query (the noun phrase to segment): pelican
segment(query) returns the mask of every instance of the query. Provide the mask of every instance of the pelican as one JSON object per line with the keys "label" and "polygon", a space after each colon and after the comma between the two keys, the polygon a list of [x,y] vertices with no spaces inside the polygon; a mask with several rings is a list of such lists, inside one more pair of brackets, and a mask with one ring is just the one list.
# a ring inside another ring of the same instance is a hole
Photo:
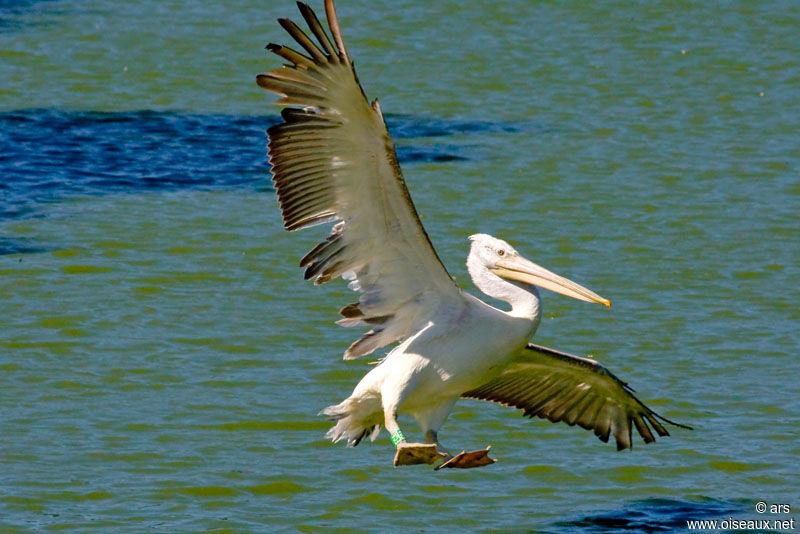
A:
{"label": "pelican", "polygon": [[[280,96],[282,122],[268,129],[268,154],[285,229],[291,231],[325,223],[334,223],[329,236],[299,260],[305,277],[319,284],[341,277],[359,294],[358,301],[340,309],[340,326],[371,328],[343,352],[345,361],[358,358],[390,344],[398,343],[366,374],[347,399],[320,412],[336,422],[325,437],[354,447],[366,437],[374,441],[384,426],[395,448],[394,465],[430,464],[437,468],[469,468],[492,464],[489,448],[452,455],[439,443],[438,433],[455,403],[461,397],[485,400],[522,409],[525,414],[590,429],[605,443],[613,434],[618,450],[631,448],[633,426],[646,444],[655,441],[651,426],[660,437],[669,435],[662,422],[673,424],[644,405],[626,384],[596,361],[529,343],[540,322],[542,312],[539,288],[610,307],[609,300],[528,260],[504,240],[484,234],[473,234],[466,266],[475,286],[488,296],[507,303],[510,310],[497,309],[459,288],[443,265],[419,219],[406,185],[377,99],[368,102],[345,46],[333,0],[324,0],[331,40],[311,7],[298,1],[299,9],[316,41],[289,19],[277,20],[303,51],[272,43],[265,48],[287,61],[282,67],[256,77],[259,86]],[[398,413],[410,414],[419,424],[425,442],[408,442],[398,423]]]}

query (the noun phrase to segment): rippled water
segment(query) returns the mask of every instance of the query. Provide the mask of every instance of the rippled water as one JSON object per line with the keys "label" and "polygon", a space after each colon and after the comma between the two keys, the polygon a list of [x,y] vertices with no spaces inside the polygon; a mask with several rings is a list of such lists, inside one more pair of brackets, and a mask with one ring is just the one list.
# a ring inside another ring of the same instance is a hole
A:
{"label": "rippled water", "polygon": [[[278,117],[252,117],[144,111],[134,112],[68,112],[45,109],[28,109],[0,114],[0,161],[4,179],[0,187],[5,192],[0,202],[0,219],[33,215],[39,203],[62,199],[66,196],[156,190],[240,188],[269,189],[264,144],[264,129],[278,121]],[[466,159],[464,148],[456,144],[441,143],[441,139],[462,133],[473,136],[501,132],[516,132],[526,127],[522,124],[505,124],[486,121],[428,120],[421,122],[413,117],[388,115],[387,121],[395,139],[434,140],[423,144],[398,146],[400,162],[439,162]]]}
{"label": "rippled water", "polygon": [[795,3],[565,4],[438,2],[433,5],[339,0],[343,28],[368,94],[380,96],[420,215],[444,261],[462,285],[472,287],[463,265],[469,234],[482,230],[508,239],[533,260],[583,283],[615,302],[611,311],[548,294],[537,342],[601,360],[636,389],[641,398],[663,415],[696,427],[621,454],[580,429],[523,419],[513,410],[466,400],[458,405],[440,434],[450,448],[492,446],[500,462],[487,468],[443,473],[424,468],[392,469],[389,438],[350,449],[326,443],[319,409],[345,397],[368,367],[339,359],[356,332],[335,327],[336,310],[352,298],[341,283],[315,288],[304,282],[295,262],[324,232],[283,233],[265,165],[263,131],[277,119],[253,77],[278,63],[261,50],[266,42],[284,39],[274,18],[295,15],[293,3],[7,2],[0,7],[0,432],[0,531],[233,531],[370,529],[419,531],[684,532],[687,519],[793,518],[755,512],[756,501],[800,507],[795,479],[800,452],[798,371],[800,274],[800,97],[800,15]]}

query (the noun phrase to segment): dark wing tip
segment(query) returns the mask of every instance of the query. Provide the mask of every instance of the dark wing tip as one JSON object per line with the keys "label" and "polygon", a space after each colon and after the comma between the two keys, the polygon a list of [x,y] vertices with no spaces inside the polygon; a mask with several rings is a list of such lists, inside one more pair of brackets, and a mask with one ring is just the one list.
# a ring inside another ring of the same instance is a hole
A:
{"label": "dark wing tip", "polygon": [[[653,412],[654,416],[671,425],[688,430],[693,430],[695,429],[691,426],[675,422],[657,413]],[[664,430],[666,434],[663,435],[670,435]]]}
{"label": "dark wing tip", "polygon": [[350,304],[340,309],[339,312],[343,317],[348,318],[352,318],[361,317],[364,315],[359,307],[359,303],[357,301],[356,303]]}
{"label": "dark wing tip", "polygon": [[259,86],[265,89],[270,90],[269,79],[268,75],[262,74],[258,74],[256,77],[256,81]]}
{"label": "dark wing tip", "polygon": [[324,49],[328,56],[328,61],[338,62],[339,59],[338,52],[330,41],[322,25],[313,10],[307,5],[299,1],[296,3],[302,15],[318,42]]}

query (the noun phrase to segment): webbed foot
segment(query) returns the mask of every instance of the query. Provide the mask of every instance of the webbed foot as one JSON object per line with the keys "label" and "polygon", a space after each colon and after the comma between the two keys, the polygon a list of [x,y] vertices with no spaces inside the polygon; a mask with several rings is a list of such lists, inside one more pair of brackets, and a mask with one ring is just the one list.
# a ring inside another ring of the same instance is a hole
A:
{"label": "webbed foot", "polygon": [[402,442],[397,445],[396,455],[392,464],[396,467],[402,465],[433,464],[444,459],[448,459],[449,455],[439,450],[435,443],[410,443]]}
{"label": "webbed foot", "polygon": [[444,468],[469,468],[480,467],[492,464],[496,462],[496,460],[488,456],[491,446],[487,446],[487,448],[482,450],[467,452],[463,451],[457,455],[450,458],[433,469],[437,470]]}

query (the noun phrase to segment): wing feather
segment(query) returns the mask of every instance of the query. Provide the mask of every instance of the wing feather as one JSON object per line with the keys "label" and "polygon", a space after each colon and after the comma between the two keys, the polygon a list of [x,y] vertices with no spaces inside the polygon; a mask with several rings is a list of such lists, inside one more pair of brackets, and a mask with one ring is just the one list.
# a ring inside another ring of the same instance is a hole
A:
{"label": "wing feather", "polygon": [[280,96],[276,103],[285,107],[281,113],[283,122],[268,129],[269,160],[286,230],[294,230],[327,222],[336,222],[329,237],[306,254],[300,262],[305,277],[318,284],[346,275],[351,288],[360,292],[359,302],[342,309],[342,326],[369,325],[373,327],[344,353],[348,360],[409,336],[423,327],[439,309],[455,310],[464,304],[462,295],[435,252],[417,214],[399,168],[396,154],[377,103],[369,104],[345,48],[332,0],[326,0],[325,7],[331,39],[312,9],[303,3],[297,3],[311,36],[289,19],[279,19],[280,24],[301,48],[303,52],[281,45],[269,43],[267,49],[289,62],[279,68],[255,78],[259,86]]}
{"label": "wing feather", "polygon": [[[329,61],[329,57],[325,55],[307,35],[292,21],[288,19],[280,18],[279,17],[278,22],[295,40],[299,44],[308,52],[315,63],[320,64],[324,64]],[[307,5],[306,8],[310,9]]]}
{"label": "wing feather", "polygon": [[298,6],[304,18],[320,44],[322,45],[326,52],[327,56],[338,60],[338,51],[335,50],[313,10],[308,5],[299,2]]}
{"label": "wing feather", "polygon": [[529,343],[498,376],[481,386],[465,393],[463,397],[490,401],[522,409],[525,416],[532,417],[536,416],[554,422],[564,422],[571,426],[576,424],[595,433],[605,443],[613,434],[618,450],[632,447],[632,431],[634,427],[646,444],[656,440],[648,424],[661,436],[670,435],[658,419],[682,428],[691,428],[668,420],[651,410],[633,395],[632,389],[604,367],[593,360],[572,355]]}

